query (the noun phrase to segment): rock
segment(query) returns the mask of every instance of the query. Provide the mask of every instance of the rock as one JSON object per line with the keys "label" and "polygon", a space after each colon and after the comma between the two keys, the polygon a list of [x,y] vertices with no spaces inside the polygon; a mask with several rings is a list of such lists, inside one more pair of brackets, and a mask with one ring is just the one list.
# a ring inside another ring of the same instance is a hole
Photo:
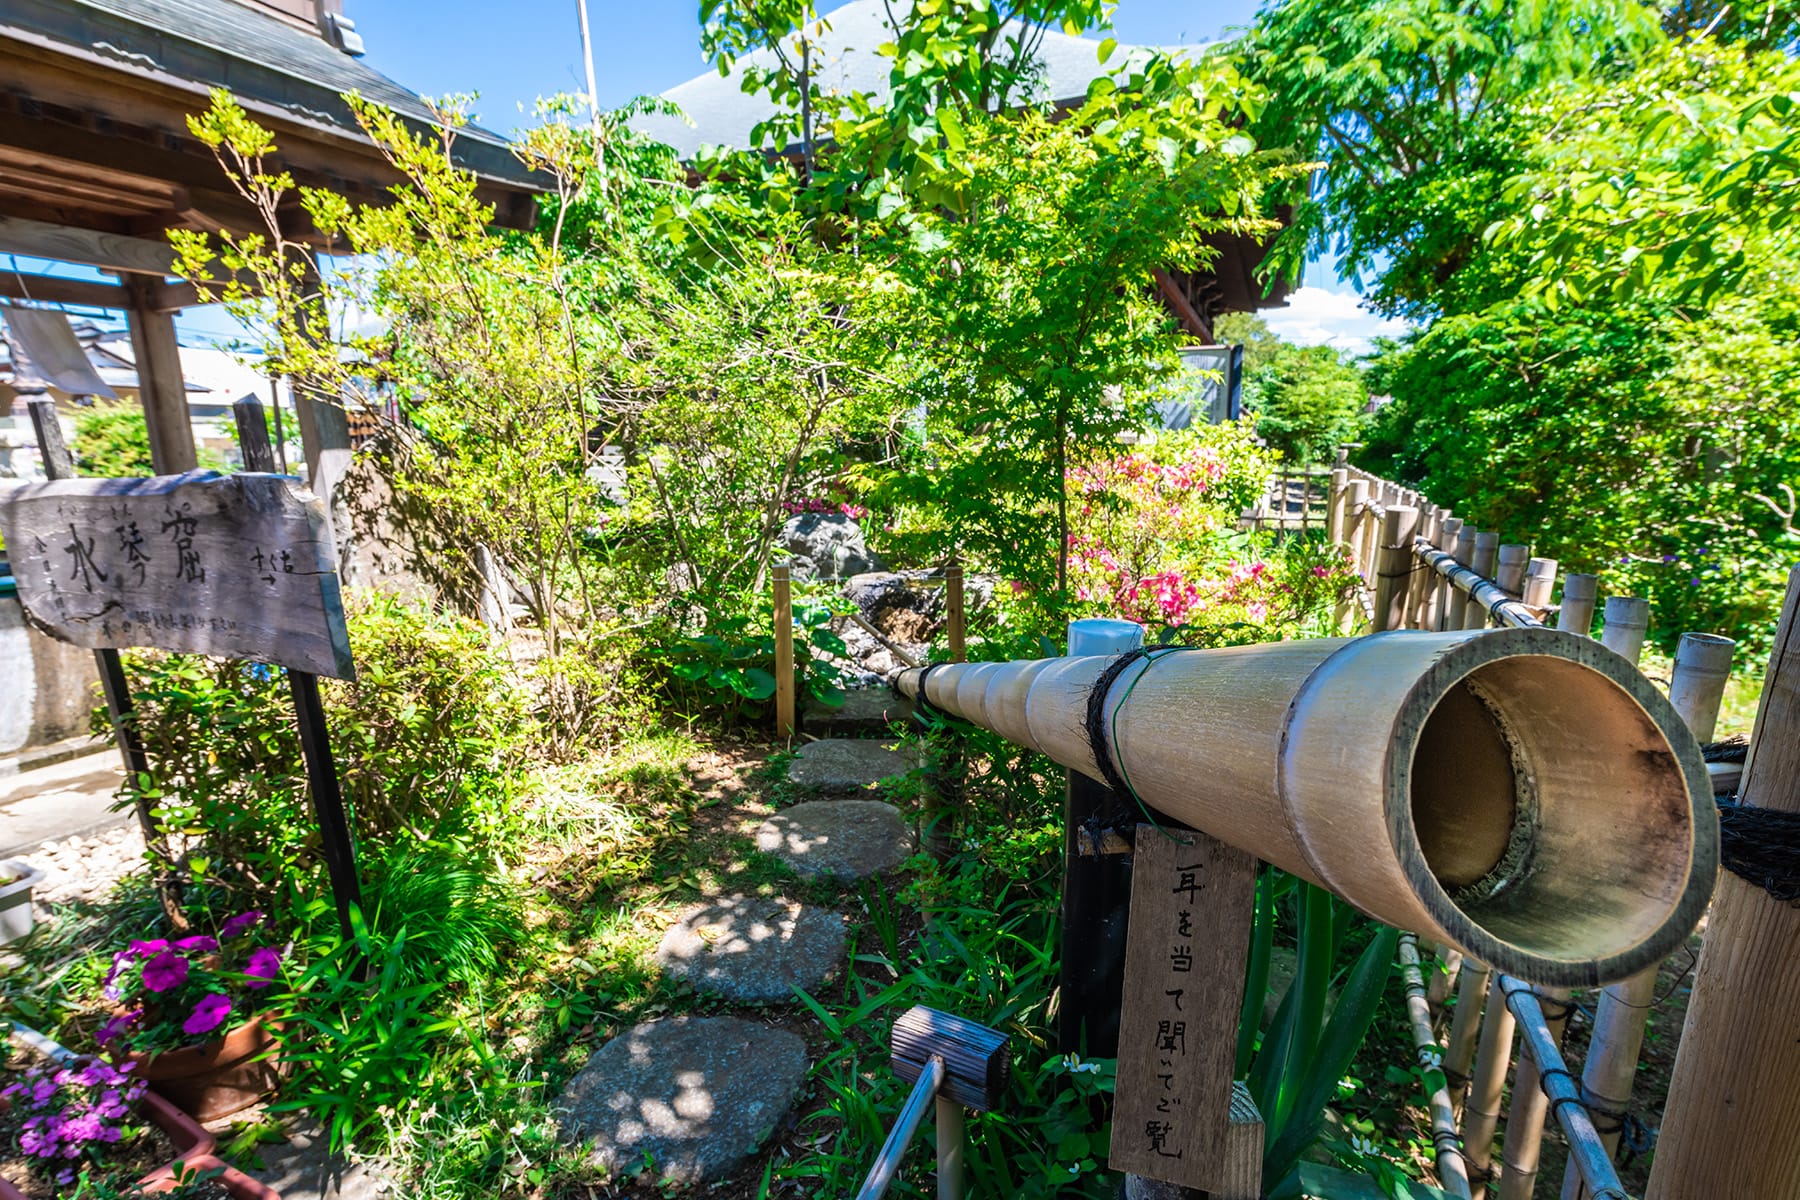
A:
{"label": "rock", "polygon": [[851,882],[885,872],[902,862],[912,851],[912,834],[895,807],[878,801],[841,800],[803,803],[777,813],[757,830],[758,849],[781,858],[802,876],[830,876]]}
{"label": "rock", "polygon": [[915,745],[904,748],[892,741],[834,738],[805,743],[788,767],[788,780],[800,786],[824,792],[852,792],[866,790],[880,781],[900,777],[923,764],[922,749]]}
{"label": "rock", "polygon": [[803,717],[803,729],[825,738],[887,733],[893,723],[909,720],[914,710],[912,702],[898,695],[885,685],[848,690],[844,703],[834,708],[815,703],[808,705]]}
{"label": "rock", "polygon": [[666,975],[686,981],[701,990],[743,1003],[770,1003],[792,1001],[795,989],[813,992],[831,976],[843,959],[846,937],[845,918],[832,911],[805,906],[786,899],[731,896],[690,908],[665,934],[654,956]]}
{"label": "rock", "polygon": [[892,641],[915,644],[928,643],[943,620],[944,600],[941,587],[926,585],[916,579],[925,572],[907,573],[872,573],[856,575],[847,581],[843,590],[846,597],[858,606],[863,616],[885,636]]}
{"label": "rock", "polygon": [[653,1175],[671,1183],[694,1185],[716,1181],[732,1173],[772,1135],[791,1107],[808,1069],[805,1041],[791,1032],[739,1019],[677,1017],[635,1025],[601,1047],[570,1083],[555,1105],[564,1141],[583,1146],[593,1162],[619,1175],[637,1171],[649,1156]]}
{"label": "rock", "polygon": [[792,557],[792,577],[796,579],[843,578],[882,569],[882,563],[867,547],[861,527],[851,517],[832,513],[803,513],[790,518],[777,537],[776,548]]}
{"label": "rock", "polygon": [[[331,1153],[323,1128],[315,1124],[306,1124],[288,1130],[286,1143],[260,1145],[255,1153],[262,1163],[261,1169],[242,1168],[253,1178],[277,1192],[286,1200],[372,1200],[390,1193],[390,1182],[365,1164],[352,1162]],[[222,1132],[241,1117],[219,1122]]]}

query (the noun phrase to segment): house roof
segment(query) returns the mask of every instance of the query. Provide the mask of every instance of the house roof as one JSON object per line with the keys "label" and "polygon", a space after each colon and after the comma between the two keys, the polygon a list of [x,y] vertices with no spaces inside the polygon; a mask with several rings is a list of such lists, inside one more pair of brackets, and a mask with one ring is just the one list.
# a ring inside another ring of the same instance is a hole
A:
{"label": "house roof", "polygon": [[[741,87],[745,67],[772,68],[779,64],[773,51],[765,48],[743,56],[725,76],[714,70],[663,92],[661,97],[676,104],[689,119],[649,113],[632,121],[633,127],[676,149],[686,159],[705,146],[750,147],[752,128],[782,111],[764,93],[746,94]],[[884,0],[854,0],[824,17],[828,29],[816,40],[814,73],[822,90],[829,94],[869,93],[882,98],[888,94],[891,60],[878,53],[879,46],[894,39]],[[1043,72],[1027,98],[1031,102],[1066,102],[1085,98],[1090,83],[1111,69],[1098,61],[1099,43],[1051,29],[1044,30],[1036,55]],[[1120,45],[1110,61],[1115,64],[1134,47]],[[1012,22],[1008,33],[1024,28],[1021,22]],[[893,6],[904,11],[903,1]]]}

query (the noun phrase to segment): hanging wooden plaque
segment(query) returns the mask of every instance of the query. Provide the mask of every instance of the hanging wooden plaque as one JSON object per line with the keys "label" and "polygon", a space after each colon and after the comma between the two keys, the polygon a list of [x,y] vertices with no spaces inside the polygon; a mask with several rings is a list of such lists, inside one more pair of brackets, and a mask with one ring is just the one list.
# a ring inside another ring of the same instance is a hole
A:
{"label": "hanging wooden plaque", "polygon": [[337,558],[322,502],[298,481],[285,476],[250,473],[226,476],[200,470],[181,475],[128,479],[73,479],[0,488],[0,527],[26,616],[38,629],[59,640],[94,649],[138,646],[253,660],[334,678],[354,677],[337,571]]}

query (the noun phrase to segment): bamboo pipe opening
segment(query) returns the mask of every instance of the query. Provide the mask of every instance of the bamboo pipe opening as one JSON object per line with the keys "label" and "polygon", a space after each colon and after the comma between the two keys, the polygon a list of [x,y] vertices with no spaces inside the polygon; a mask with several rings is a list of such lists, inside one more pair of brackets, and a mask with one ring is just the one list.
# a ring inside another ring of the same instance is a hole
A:
{"label": "bamboo pipe opening", "polygon": [[1486,961],[1532,961],[1546,980],[1577,964],[1604,961],[1601,977],[1615,977],[1661,960],[1696,921],[1712,889],[1695,879],[1696,847],[1716,840],[1716,829],[1696,815],[1692,783],[1679,765],[1686,759],[1645,705],[1656,704],[1639,678],[1602,657],[1528,654],[1493,657],[1438,687],[1409,754],[1398,754],[1408,821],[1396,844],[1413,841],[1435,887],[1421,889],[1428,908],[1464,946]]}

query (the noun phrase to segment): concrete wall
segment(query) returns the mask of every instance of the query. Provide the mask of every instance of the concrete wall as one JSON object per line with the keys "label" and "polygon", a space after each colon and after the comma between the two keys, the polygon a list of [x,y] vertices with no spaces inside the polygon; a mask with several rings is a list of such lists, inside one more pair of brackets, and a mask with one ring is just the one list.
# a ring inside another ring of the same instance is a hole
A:
{"label": "concrete wall", "polygon": [[16,596],[0,596],[0,754],[9,754],[88,733],[90,710],[99,702],[98,679],[91,651],[54,641],[27,625]]}

